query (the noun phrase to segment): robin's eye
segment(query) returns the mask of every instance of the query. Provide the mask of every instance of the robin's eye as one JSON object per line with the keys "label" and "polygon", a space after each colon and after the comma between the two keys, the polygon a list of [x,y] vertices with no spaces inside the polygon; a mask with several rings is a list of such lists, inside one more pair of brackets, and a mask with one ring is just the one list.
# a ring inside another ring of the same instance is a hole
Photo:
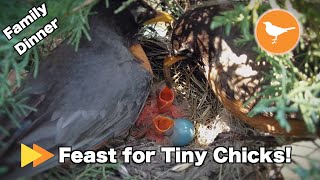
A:
{"label": "robin's eye", "polygon": [[147,12],[147,9],[141,6],[139,6],[136,11],[138,15],[139,14],[143,14]]}
{"label": "robin's eye", "polygon": [[138,7],[132,9],[131,12],[134,17],[134,18],[137,23],[141,23],[144,22],[145,19],[149,17],[145,17],[148,16],[149,13],[146,8],[142,6],[138,6]]}

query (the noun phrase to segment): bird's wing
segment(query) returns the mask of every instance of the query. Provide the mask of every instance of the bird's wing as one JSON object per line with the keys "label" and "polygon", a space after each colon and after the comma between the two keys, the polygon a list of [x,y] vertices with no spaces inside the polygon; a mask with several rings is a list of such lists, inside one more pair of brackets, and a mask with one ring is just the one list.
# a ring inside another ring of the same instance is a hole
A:
{"label": "bird's wing", "polygon": [[[134,123],[144,104],[149,92],[152,78],[151,74],[140,65],[133,57],[129,51],[124,45],[122,38],[107,26],[96,24],[92,35],[92,42],[82,42],[76,54],[69,45],[64,44],[57,48],[43,63],[39,70],[39,78],[32,80],[28,82],[31,87],[37,87],[30,90],[29,93],[42,93],[46,96],[38,107],[38,111],[30,116],[34,122],[16,139],[16,145],[10,151],[6,158],[3,162],[12,163],[19,162],[19,144],[24,143],[28,145],[36,144],[57,155],[59,146],[71,146],[75,149],[85,150],[94,146],[104,140],[118,135],[128,128]],[[31,170],[27,167],[18,169],[18,175],[31,175],[57,165],[57,156]]]}
{"label": "bird's wing", "polygon": [[270,25],[270,30],[272,33],[272,34],[276,36],[277,35],[279,35],[285,32],[286,32],[288,31],[284,28],[279,27],[274,25]]}
{"label": "bird's wing", "polygon": [[[106,136],[118,135],[116,130],[110,128],[124,119],[125,124],[131,125],[135,120],[133,117],[139,112],[139,108],[144,102],[143,98],[146,98],[150,83],[150,76],[135,62],[129,61],[117,66],[104,66],[105,70],[102,72],[98,70],[94,71],[89,69],[87,73],[83,75],[88,77],[79,77],[79,81],[71,81],[65,84],[63,88],[56,89],[52,94],[47,94],[48,98],[44,103],[49,103],[48,107],[46,110],[51,116],[41,119],[44,121],[39,129],[35,130],[23,139],[24,143],[28,144],[37,142],[45,147],[50,148],[58,144],[71,145],[77,148],[88,146],[88,142],[92,142],[92,139],[97,139],[102,132]],[[44,136],[53,137],[54,135],[53,143],[47,140]],[[50,132],[53,134],[46,134]],[[109,130],[108,132],[103,132]]]}
{"label": "bird's wing", "polygon": [[[144,104],[149,92],[151,83],[151,75],[138,64],[130,59],[132,55],[126,54],[127,61],[113,66],[102,66],[100,70],[104,68],[107,70],[102,73],[98,70],[93,72],[87,69],[89,73],[79,77],[78,81],[74,82],[70,81],[61,88],[62,84],[57,83],[39,106],[43,105],[48,108],[43,112],[37,111],[40,117],[29,127],[29,131],[21,137],[17,144],[23,143],[28,145],[37,144],[55,154],[56,156],[35,168],[31,170],[29,168],[19,169],[19,174],[23,175],[34,174],[57,165],[57,160],[58,146],[71,146],[75,149],[86,150],[92,148],[106,139],[114,137],[122,133],[134,123],[140,112]],[[19,157],[17,153],[19,150],[17,145],[13,156],[8,160],[12,162],[19,162]],[[115,61],[104,57],[100,56],[107,61]]]}

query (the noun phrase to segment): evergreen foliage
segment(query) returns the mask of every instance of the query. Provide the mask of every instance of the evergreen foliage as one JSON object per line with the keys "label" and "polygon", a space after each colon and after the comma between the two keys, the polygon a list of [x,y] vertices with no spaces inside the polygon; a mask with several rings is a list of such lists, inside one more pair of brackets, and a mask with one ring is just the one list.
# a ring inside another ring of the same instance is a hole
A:
{"label": "evergreen foliage", "polygon": [[[1,31],[0,36],[0,118],[10,120],[14,127],[21,127],[17,119],[17,118],[25,114],[29,111],[34,109],[25,105],[26,98],[20,93],[14,93],[13,91],[14,87],[20,87],[23,79],[23,75],[26,70],[32,70],[35,77],[38,71],[39,59],[41,52],[47,45],[52,44],[52,40],[59,37],[68,39],[68,42],[72,44],[75,48],[77,50],[81,36],[85,35],[89,40],[90,38],[88,32],[89,28],[87,19],[91,8],[98,0],[71,0],[57,1],[51,0],[49,1],[45,1],[48,13],[44,18],[41,17],[17,35],[13,34],[13,38],[9,41]],[[2,30],[9,25],[11,26],[17,23],[17,21],[24,17],[28,14],[28,10],[45,2],[41,0],[24,1],[23,3],[17,0],[13,0],[11,1],[0,1],[0,29]],[[58,20],[58,29],[48,36],[45,40],[41,42],[21,56],[16,51],[13,46],[24,38],[28,38],[49,22],[56,17]],[[10,134],[5,128],[0,125],[0,136],[10,136]],[[11,73],[15,73],[16,77],[16,82],[11,82],[7,79]]]}
{"label": "evergreen foliage", "polygon": [[212,29],[223,26],[227,35],[231,33],[232,27],[236,27],[241,30],[242,36],[234,41],[240,46],[255,41],[253,33],[254,28],[259,16],[272,7],[279,7],[287,10],[297,16],[304,30],[298,46],[291,53],[283,55],[273,55],[265,52],[256,45],[251,48],[259,54],[257,60],[267,60],[272,66],[271,72],[266,74],[266,79],[272,83],[264,87],[262,92],[257,94],[255,98],[259,97],[262,98],[250,113],[250,117],[260,113],[270,112],[275,114],[275,118],[279,121],[280,125],[288,131],[292,130],[286,119],[288,113],[300,112],[310,132],[315,133],[320,120],[320,110],[319,106],[320,102],[320,71],[319,67],[320,59],[320,34],[319,30],[320,12],[316,9],[320,8],[320,4],[306,1],[282,1],[278,4],[273,0],[271,0],[267,3],[261,0],[251,0],[247,6],[239,5],[234,9],[229,11],[223,12],[221,16],[216,16],[213,20],[211,24]]}

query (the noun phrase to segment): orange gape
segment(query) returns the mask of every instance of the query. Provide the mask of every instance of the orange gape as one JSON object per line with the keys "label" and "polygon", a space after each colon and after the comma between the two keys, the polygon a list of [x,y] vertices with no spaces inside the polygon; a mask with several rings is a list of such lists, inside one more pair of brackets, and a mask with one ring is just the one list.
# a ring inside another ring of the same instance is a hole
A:
{"label": "orange gape", "polygon": [[159,110],[160,113],[164,113],[169,110],[172,106],[174,98],[174,92],[166,86],[167,87],[165,87],[161,90],[157,99],[157,102]]}
{"label": "orange gape", "polygon": [[184,117],[185,113],[183,112],[181,107],[174,105],[174,91],[166,86],[161,89],[157,96],[153,96],[149,97],[146,103],[135,124],[136,129],[132,131],[131,135],[136,138],[140,138],[145,137],[149,140],[154,141],[160,144],[169,144],[166,140],[165,135],[172,133],[172,128],[174,124],[174,120],[172,119]]}
{"label": "orange gape", "polygon": [[171,129],[174,124],[174,120],[166,116],[158,115],[157,117],[153,119],[153,126],[154,130],[157,134],[161,135],[165,133]]}

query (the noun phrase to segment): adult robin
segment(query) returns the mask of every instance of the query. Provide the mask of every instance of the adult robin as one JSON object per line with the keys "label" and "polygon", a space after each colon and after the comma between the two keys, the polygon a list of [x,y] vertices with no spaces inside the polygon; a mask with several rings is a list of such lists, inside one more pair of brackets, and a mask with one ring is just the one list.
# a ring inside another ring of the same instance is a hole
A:
{"label": "adult robin", "polygon": [[260,99],[254,99],[251,103],[246,106],[244,105],[249,99],[254,97],[256,93],[261,92],[262,86],[271,83],[263,79],[265,74],[269,72],[271,65],[264,61],[256,62],[257,54],[251,50],[253,44],[249,44],[243,47],[239,47],[235,45],[233,40],[240,37],[239,31],[233,30],[229,36],[224,35],[225,29],[222,27],[211,30],[210,26],[213,17],[226,10],[230,10],[234,7],[230,4],[221,4],[195,8],[187,12],[177,20],[173,29],[171,42],[172,44],[172,56],[168,56],[164,62],[164,70],[166,81],[169,86],[171,82],[169,73],[169,67],[176,62],[189,59],[193,60],[203,66],[204,73],[210,84],[214,92],[225,108],[229,110],[233,115],[251,126],[263,131],[276,135],[305,136],[310,136],[303,120],[293,117],[288,116],[287,119],[292,129],[288,132],[280,126],[278,121],[274,117],[274,115],[266,114],[262,114],[249,118],[248,113]]}
{"label": "adult robin", "polygon": [[[31,101],[27,103],[38,110],[31,113],[21,121],[22,127],[10,141],[11,143],[2,152],[1,164],[5,164],[12,170],[4,177],[10,179],[16,177],[33,175],[58,165],[58,146],[70,146],[74,150],[94,150],[102,143],[111,138],[118,136],[127,130],[136,120],[148,96],[152,80],[152,70],[149,62],[140,45],[135,42],[135,36],[142,25],[162,21],[172,21],[167,14],[157,12],[141,0],[137,0],[116,15],[114,11],[120,7],[124,1],[110,1],[107,10],[103,0],[91,10],[97,13],[89,17],[91,42],[82,37],[77,53],[68,43],[63,43],[41,62],[39,69],[39,74],[37,78],[28,77],[24,88]],[[27,166],[20,169],[20,143],[30,146],[36,144],[54,154],[54,157],[34,168]]]}

